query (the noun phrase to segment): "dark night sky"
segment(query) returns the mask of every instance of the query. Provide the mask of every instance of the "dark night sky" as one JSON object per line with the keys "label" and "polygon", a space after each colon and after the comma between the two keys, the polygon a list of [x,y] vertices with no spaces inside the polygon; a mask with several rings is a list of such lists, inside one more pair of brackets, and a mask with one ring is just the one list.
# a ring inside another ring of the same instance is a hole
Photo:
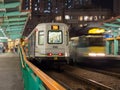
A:
{"label": "dark night sky", "polygon": [[95,6],[104,8],[111,9],[113,8],[113,0],[92,0],[92,1]]}

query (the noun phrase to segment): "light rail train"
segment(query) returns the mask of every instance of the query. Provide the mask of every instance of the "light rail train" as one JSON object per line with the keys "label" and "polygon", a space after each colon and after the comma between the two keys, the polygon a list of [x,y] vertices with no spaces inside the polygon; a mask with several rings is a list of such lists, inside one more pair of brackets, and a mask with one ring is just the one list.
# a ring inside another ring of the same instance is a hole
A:
{"label": "light rail train", "polygon": [[59,61],[63,61],[67,62],[69,59],[69,37],[68,26],[66,24],[62,23],[42,23],[38,24],[35,28],[30,34],[27,38],[28,42],[28,46],[27,57],[29,58],[33,58],[41,61],[42,60]]}
{"label": "light rail train", "polygon": [[76,37],[72,37],[70,40],[70,57],[72,61],[73,59],[73,62],[79,62],[83,60],[87,60],[89,57],[89,59],[95,57],[95,58],[98,57],[104,57],[105,55],[105,47],[104,34],[102,33],[99,34],[94,32],[94,34],[88,33],[87,35],[83,35]]}

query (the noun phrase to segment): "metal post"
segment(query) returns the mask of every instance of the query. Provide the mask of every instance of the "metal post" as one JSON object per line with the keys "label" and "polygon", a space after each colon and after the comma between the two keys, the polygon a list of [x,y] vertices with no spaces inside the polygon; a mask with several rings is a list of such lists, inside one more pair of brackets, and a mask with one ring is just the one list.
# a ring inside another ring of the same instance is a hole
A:
{"label": "metal post", "polygon": [[109,55],[110,53],[110,49],[109,51],[110,47],[109,49],[110,45],[110,42],[108,41],[106,41],[106,54]]}
{"label": "metal post", "polygon": [[[118,40],[114,39],[114,55],[118,55]],[[114,38],[116,38],[118,34],[118,32],[117,31],[113,32],[114,34]]]}
{"label": "metal post", "polygon": [[118,55],[118,40],[114,39],[114,55]]}

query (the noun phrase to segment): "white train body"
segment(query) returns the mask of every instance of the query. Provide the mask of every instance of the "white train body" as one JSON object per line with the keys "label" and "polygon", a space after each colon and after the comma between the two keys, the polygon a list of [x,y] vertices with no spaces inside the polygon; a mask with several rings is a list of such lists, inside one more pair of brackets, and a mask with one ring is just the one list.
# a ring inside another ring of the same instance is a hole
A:
{"label": "white train body", "polygon": [[27,38],[28,40],[28,57],[37,58],[39,58],[41,60],[68,60],[69,58],[69,46],[68,48],[69,41],[69,37],[68,26],[66,24],[62,23],[40,23],[42,24],[38,24],[36,27]]}

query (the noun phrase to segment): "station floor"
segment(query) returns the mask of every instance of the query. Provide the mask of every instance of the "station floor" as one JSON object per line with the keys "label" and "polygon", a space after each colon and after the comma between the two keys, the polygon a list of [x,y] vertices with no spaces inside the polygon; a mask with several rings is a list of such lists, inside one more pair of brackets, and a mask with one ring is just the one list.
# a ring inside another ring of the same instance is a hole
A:
{"label": "station floor", "polygon": [[12,53],[8,52],[10,53],[0,53],[0,90],[24,90],[23,82],[22,78],[22,74],[20,68],[20,60],[17,54],[16,53]]}

